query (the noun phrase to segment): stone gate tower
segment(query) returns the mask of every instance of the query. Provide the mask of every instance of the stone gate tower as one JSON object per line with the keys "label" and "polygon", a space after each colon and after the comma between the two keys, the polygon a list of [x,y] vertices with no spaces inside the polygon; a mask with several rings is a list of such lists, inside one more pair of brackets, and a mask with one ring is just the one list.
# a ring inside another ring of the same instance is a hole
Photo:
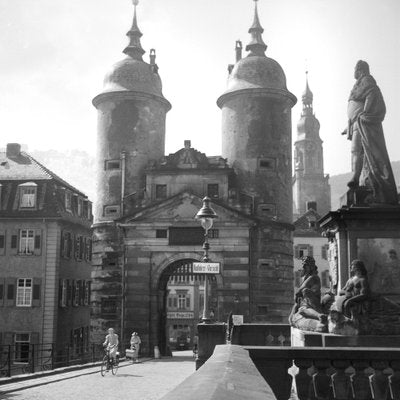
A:
{"label": "stone gate tower", "polygon": [[297,139],[294,145],[294,159],[295,171],[293,179],[294,214],[297,216],[304,214],[307,210],[307,204],[313,203],[319,215],[323,215],[330,211],[331,207],[331,194],[329,182],[329,175],[324,175],[323,156],[323,142],[319,136],[320,124],[313,111],[313,94],[310,89],[307,76],[306,81],[306,87],[302,97],[303,108],[300,119],[297,125]]}
{"label": "stone gate tower", "polygon": [[291,276],[293,267],[292,252],[292,207],[291,136],[291,109],[296,102],[295,96],[287,90],[285,74],[281,66],[274,60],[264,55],[267,47],[262,38],[263,29],[260,24],[256,2],[254,20],[249,30],[251,37],[250,43],[245,47],[249,54],[243,59],[241,42],[236,42],[236,64],[229,66],[228,88],[216,102],[222,110],[222,155],[234,169],[238,193],[234,194],[241,205],[242,210],[254,216],[258,221],[251,234],[250,261],[250,306],[253,320],[281,321],[285,319],[293,299]]}
{"label": "stone gate tower", "polygon": [[146,63],[142,57],[145,52],[141,45],[140,39],[142,35],[137,25],[136,10],[137,0],[135,0],[133,23],[127,34],[130,43],[123,51],[127,57],[115,64],[105,77],[103,91],[92,100],[98,112],[97,159],[97,200],[94,215],[94,230],[92,288],[93,333],[103,335],[107,327],[111,326],[122,329],[121,320],[107,319],[108,300],[113,309],[109,315],[121,315],[120,311],[113,308],[122,308],[121,297],[123,293],[121,274],[125,273],[123,269],[123,248],[120,244],[119,232],[113,221],[131,213],[145,200],[146,194],[143,170],[148,163],[163,158],[165,149],[165,124],[166,114],[172,106],[162,95],[162,86],[155,60],[155,49],[150,50],[150,62]]}

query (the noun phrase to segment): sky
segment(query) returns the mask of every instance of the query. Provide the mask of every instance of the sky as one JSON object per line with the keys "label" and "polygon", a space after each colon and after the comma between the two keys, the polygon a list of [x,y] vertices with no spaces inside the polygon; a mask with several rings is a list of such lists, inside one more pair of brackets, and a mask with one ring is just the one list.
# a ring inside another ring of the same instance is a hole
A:
{"label": "sky", "polygon": [[[82,149],[94,155],[96,150],[97,113],[90,101],[101,91],[104,76],[114,63],[125,57],[122,51],[129,40],[125,35],[131,26],[133,11],[132,0],[0,0],[0,147],[11,141],[27,145],[29,150],[66,149]],[[384,127],[389,156],[393,161],[400,160],[400,0],[259,0],[258,5],[260,20],[264,30],[263,38],[268,47],[266,55],[278,61],[285,71],[288,89],[299,99],[292,111],[294,141],[296,137],[296,125],[301,113],[301,96],[305,87],[305,70],[309,71],[309,84],[314,96],[314,111],[321,124],[320,135],[324,143],[325,172],[333,175],[350,171],[350,143],[341,134],[347,123],[346,111],[348,95],[354,83],[353,72],[355,63],[360,59],[366,60],[385,97],[387,112]],[[234,62],[235,40],[242,40],[244,47],[250,41],[248,31],[253,19],[254,2],[250,0],[140,0],[137,10],[139,26],[143,34],[142,45],[146,52],[143,60],[148,61],[149,50],[155,47],[164,96],[173,104],[167,116],[166,135],[166,154],[181,149],[184,139],[190,139],[193,147],[209,155],[219,155],[221,151],[221,113],[215,101],[226,89],[227,65]]]}

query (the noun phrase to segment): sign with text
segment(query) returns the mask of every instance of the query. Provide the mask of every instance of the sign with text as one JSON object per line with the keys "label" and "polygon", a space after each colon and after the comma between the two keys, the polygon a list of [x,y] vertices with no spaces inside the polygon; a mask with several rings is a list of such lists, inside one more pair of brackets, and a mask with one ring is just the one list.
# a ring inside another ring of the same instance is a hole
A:
{"label": "sign with text", "polygon": [[167,314],[167,318],[170,319],[193,319],[194,317],[194,313],[192,312],[168,312]]}
{"label": "sign with text", "polygon": [[194,262],[193,265],[193,273],[210,274],[219,274],[220,272],[220,263],[214,263],[198,262]]}
{"label": "sign with text", "polygon": [[232,315],[232,319],[233,325],[243,325],[243,319],[244,321],[243,315]]}

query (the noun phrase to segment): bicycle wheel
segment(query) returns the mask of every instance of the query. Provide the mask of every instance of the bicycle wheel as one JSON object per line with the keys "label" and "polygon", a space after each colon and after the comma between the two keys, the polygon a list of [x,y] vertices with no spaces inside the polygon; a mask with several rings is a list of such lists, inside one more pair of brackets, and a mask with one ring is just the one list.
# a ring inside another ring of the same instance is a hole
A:
{"label": "bicycle wheel", "polygon": [[112,363],[111,367],[112,369],[112,374],[115,375],[116,375],[116,374],[118,370],[119,364],[119,360],[117,359],[115,360],[113,360]]}
{"label": "bicycle wheel", "polygon": [[101,367],[101,371],[100,371],[102,376],[104,377],[106,373],[107,371],[108,373],[107,365],[108,367],[108,357],[106,356],[105,355],[102,361]]}

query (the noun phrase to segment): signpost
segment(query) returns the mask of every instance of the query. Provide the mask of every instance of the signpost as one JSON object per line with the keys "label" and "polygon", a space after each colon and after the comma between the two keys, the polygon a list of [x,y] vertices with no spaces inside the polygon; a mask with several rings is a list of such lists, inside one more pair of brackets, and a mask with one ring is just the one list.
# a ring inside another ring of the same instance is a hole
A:
{"label": "signpost", "polygon": [[194,262],[193,265],[193,273],[212,274],[219,274],[220,272],[220,263],[206,262]]}

